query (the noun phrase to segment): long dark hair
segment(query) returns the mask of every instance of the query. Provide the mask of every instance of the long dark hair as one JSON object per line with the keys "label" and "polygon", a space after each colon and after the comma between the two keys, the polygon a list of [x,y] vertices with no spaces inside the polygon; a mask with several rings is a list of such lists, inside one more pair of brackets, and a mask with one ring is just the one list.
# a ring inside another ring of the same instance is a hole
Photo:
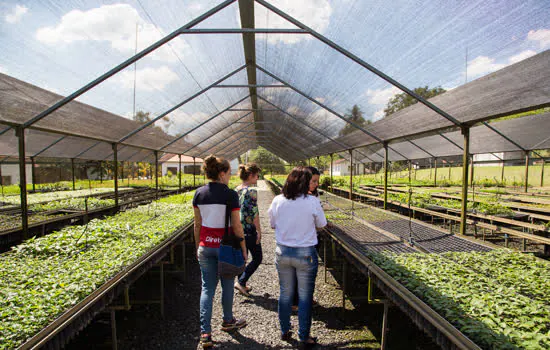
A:
{"label": "long dark hair", "polygon": [[312,177],[312,173],[307,167],[298,166],[293,168],[291,172],[288,176],[283,187],[282,192],[285,198],[293,200],[302,195],[307,196],[309,191],[309,184]]}
{"label": "long dark hair", "polygon": [[[305,167],[312,173],[312,177],[314,175],[321,175],[319,170],[316,167],[310,166]],[[317,186],[314,191],[311,194],[317,197],[319,197],[319,193],[318,188]]]}

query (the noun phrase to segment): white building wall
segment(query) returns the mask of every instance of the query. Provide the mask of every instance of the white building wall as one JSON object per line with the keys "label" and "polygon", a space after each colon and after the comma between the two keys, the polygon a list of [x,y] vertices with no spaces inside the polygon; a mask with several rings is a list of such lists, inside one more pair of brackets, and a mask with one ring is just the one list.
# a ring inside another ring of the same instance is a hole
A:
{"label": "white building wall", "polygon": [[[19,164],[0,164],[1,168],[2,178],[9,177],[10,184],[19,184]],[[26,180],[28,184],[32,184],[32,165],[27,163],[26,168]],[[6,181],[4,184],[5,185],[9,184]]]}

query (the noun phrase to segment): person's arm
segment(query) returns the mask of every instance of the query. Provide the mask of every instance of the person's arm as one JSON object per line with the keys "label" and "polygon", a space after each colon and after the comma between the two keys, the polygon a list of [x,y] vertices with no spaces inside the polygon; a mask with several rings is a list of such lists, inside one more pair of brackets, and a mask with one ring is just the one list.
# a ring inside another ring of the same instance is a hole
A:
{"label": "person's arm", "polygon": [[202,219],[201,214],[199,208],[195,207],[194,208],[194,237],[196,249],[197,251],[199,246],[200,240],[200,233],[202,225]]}
{"label": "person's arm", "polygon": [[243,256],[245,261],[247,260],[247,253],[246,244],[244,238],[244,232],[240,219],[240,212],[237,210],[232,210],[231,213],[231,227],[235,236],[242,239],[240,242],[241,248],[243,252]]}
{"label": "person's arm", "polygon": [[230,201],[231,213],[231,227],[235,236],[242,239],[240,243],[243,252],[243,256],[245,261],[247,260],[247,253],[244,231],[240,219],[240,207],[239,198],[237,192],[231,190],[230,197]]}
{"label": "person's arm", "polygon": [[257,203],[257,191],[253,188],[250,192],[250,199],[254,214],[253,224],[254,224],[256,228],[257,236],[256,244],[260,244],[261,240],[261,227],[260,222],[259,209]]}
{"label": "person's arm", "polygon": [[320,201],[316,198],[314,198],[314,211],[315,227],[319,229],[324,227],[327,226],[327,221],[323,210]]}

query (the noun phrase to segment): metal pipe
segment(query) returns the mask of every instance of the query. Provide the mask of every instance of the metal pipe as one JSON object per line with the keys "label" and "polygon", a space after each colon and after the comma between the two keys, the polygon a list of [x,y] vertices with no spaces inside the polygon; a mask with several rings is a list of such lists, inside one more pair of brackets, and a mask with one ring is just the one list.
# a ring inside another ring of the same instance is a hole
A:
{"label": "metal pipe", "polygon": [[186,136],[190,133],[204,125],[230,109],[232,107],[240,103],[249,97],[249,95],[248,95],[225,109],[215,114],[211,117],[194,127],[190,130],[179,136],[173,140],[162,146],[159,150],[161,151]]}
{"label": "metal pipe", "polygon": [[473,188],[474,182],[474,169],[475,163],[472,154],[471,161],[470,178],[470,184]]}
{"label": "metal pipe", "polygon": [[387,200],[388,190],[387,192],[388,186],[388,165],[389,161],[388,152],[388,145],[385,141],[383,144],[384,150],[384,208],[386,211],[387,207]]}
{"label": "metal pipe", "polygon": [[[32,157],[30,157],[31,163],[31,177],[32,181],[33,191],[34,193],[36,191],[35,184],[36,184],[35,167],[35,160],[34,156]],[[73,189],[74,191],[74,188]]]}
{"label": "metal pipe", "polygon": [[438,186],[437,185],[437,157],[434,157],[434,187]]}
{"label": "metal pipe", "polygon": [[503,185],[504,187],[504,178],[505,162],[503,158],[502,162],[501,175],[501,182]]}
{"label": "metal pipe", "polygon": [[350,184],[349,199],[352,200],[353,200],[353,165],[354,167],[353,161],[353,157],[352,150],[349,150],[350,156]]}
{"label": "metal pipe", "polygon": [[159,188],[158,181],[158,151],[154,151],[155,161],[155,181],[156,195],[156,199],[158,199],[158,192]]}
{"label": "metal pipe", "polygon": [[182,181],[181,176],[182,170],[181,166],[182,168],[181,159],[181,154],[179,154],[178,157],[179,162],[179,166],[178,170],[179,177],[178,182],[179,180],[179,189],[183,188],[182,187]]}
{"label": "metal pipe", "polygon": [[229,73],[220,79],[186,99],[149,121],[145,123],[138,128],[129,133],[125,136],[118,141],[122,142],[146,128],[167,115],[178,109],[187,103],[206,92],[210,89],[244,69],[247,65],[244,65]]}
{"label": "metal pipe", "polygon": [[181,30],[190,29],[203,21],[231,4],[237,0],[226,0],[205,13],[189,22],[176,30],[138,53],[97,78],[71,94],[56,103],[23,124],[22,128],[27,128],[65,105],[112,76],[119,72],[158,48],[167,43],[179,35]]}
{"label": "metal pipe", "polygon": [[[75,189],[75,173],[74,162],[74,158],[71,158],[71,166],[72,180],[72,184],[73,192]],[[33,180],[33,187],[34,185],[34,178]]]}
{"label": "metal pipe", "polygon": [[541,176],[540,182],[540,186],[543,187],[544,185],[544,173],[545,161],[546,160],[542,159]]}
{"label": "metal pipe", "polygon": [[330,157],[330,189],[332,193],[333,191],[333,155],[331,152]]}
{"label": "metal pipe", "polygon": [[180,34],[242,34],[279,34],[309,34],[309,32],[302,29],[288,29],[266,28],[220,28],[212,29],[206,28],[204,29],[186,29],[180,30]]}
{"label": "metal pipe", "polygon": [[466,234],[467,217],[468,195],[468,166],[469,160],[470,138],[470,129],[467,127],[463,127],[462,132],[464,139],[463,153],[462,180],[462,196],[461,211],[460,232],[461,236]]}
{"label": "metal pipe", "polygon": [[196,178],[195,180],[196,174],[196,159],[193,155],[193,186],[196,187]]}
{"label": "metal pipe", "polygon": [[250,84],[241,84],[239,85],[217,85],[213,87],[216,88],[248,88],[252,87],[257,88],[289,88],[289,87],[283,84],[283,85],[270,85]]}
{"label": "metal pipe", "polygon": [[20,187],[20,194],[21,217],[22,223],[23,239],[28,239],[28,213],[26,181],[26,170],[25,147],[25,129],[22,127],[16,127],[16,135],[18,138],[19,167],[19,175],[20,179],[19,183]]}
{"label": "metal pipe", "polygon": [[118,156],[117,143],[113,143],[112,146],[113,152],[113,156],[114,176],[114,182],[115,206],[118,210],[119,201],[118,182],[118,166],[119,168],[118,160]]}
{"label": "metal pipe", "polygon": [[529,151],[525,152],[525,177],[524,192],[527,193],[528,191],[528,186],[529,168],[529,161],[530,157],[529,156]]}

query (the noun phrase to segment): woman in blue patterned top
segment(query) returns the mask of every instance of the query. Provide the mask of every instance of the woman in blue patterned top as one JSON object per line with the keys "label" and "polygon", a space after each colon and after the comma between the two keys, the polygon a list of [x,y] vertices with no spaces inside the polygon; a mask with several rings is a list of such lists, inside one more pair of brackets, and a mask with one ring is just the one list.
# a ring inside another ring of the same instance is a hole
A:
{"label": "woman in blue patterned top", "polygon": [[251,288],[246,285],[249,279],[261,263],[263,256],[261,245],[261,230],[259,218],[259,211],[257,203],[258,195],[256,189],[249,187],[256,184],[261,170],[255,163],[250,163],[246,165],[240,165],[239,170],[239,176],[243,183],[235,188],[239,197],[241,223],[243,227],[245,236],[246,247],[252,256],[252,261],[246,266],[245,270],[235,283],[235,288],[242,294],[248,296]]}

